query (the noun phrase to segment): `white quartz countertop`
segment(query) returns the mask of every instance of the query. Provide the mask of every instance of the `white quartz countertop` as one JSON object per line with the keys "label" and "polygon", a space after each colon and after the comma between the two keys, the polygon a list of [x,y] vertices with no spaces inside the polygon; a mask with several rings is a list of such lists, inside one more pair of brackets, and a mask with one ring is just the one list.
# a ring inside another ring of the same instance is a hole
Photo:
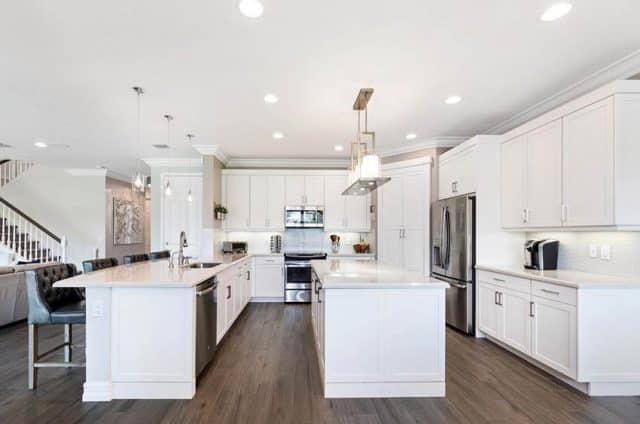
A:
{"label": "white quartz countertop", "polygon": [[590,288],[636,288],[640,289],[640,277],[622,277],[589,273],[571,270],[550,270],[542,271],[526,269],[523,267],[499,265],[497,266],[481,264],[476,266],[477,269],[545,282],[583,289]]}
{"label": "white quartz countertop", "polygon": [[311,261],[314,271],[322,283],[322,289],[335,289],[372,288],[376,289],[391,288],[445,288],[449,287],[448,283],[414,272],[410,272],[397,267],[376,261],[351,259],[330,259],[324,260],[315,260]]}
{"label": "white quartz countertop", "polygon": [[54,283],[54,287],[122,287],[139,288],[143,287],[156,288],[160,287],[173,288],[186,288],[193,287],[235,265],[252,257],[246,256],[235,261],[227,260],[216,267],[205,269],[196,269],[176,266],[170,269],[168,260],[150,261],[118,266],[80,275]]}

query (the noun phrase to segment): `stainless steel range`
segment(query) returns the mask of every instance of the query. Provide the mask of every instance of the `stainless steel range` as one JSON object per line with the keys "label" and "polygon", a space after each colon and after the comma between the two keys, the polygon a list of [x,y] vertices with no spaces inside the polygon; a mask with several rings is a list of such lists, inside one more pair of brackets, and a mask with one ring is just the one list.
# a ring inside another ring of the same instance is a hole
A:
{"label": "stainless steel range", "polygon": [[284,254],[285,266],[285,303],[311,303],[312,273],[311,260],[323,260],[327,258],[327,253],[309,252],[288,252]]}

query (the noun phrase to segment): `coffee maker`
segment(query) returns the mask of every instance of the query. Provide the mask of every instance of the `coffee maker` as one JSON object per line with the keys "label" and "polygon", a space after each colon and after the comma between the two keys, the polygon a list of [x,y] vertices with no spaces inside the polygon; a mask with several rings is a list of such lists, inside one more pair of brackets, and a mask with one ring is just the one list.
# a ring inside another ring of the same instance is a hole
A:
{"label": "coffee maker", "polygon": [[557,270],[558,259],[559,241],[552,239],[543,239],[541,240],[527,240],[524,245],[524,268],[544,271],[543,270]]}

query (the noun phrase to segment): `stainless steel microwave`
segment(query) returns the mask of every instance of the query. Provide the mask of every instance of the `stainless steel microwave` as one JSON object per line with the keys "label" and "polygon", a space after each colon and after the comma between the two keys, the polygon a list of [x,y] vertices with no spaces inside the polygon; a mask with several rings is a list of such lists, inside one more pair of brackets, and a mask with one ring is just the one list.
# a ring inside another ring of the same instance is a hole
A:
{"label": "stainless steel microwave", "polygon": [[320,206],[287,206],[285,212],[285,228],[324,228],[324,208]]}

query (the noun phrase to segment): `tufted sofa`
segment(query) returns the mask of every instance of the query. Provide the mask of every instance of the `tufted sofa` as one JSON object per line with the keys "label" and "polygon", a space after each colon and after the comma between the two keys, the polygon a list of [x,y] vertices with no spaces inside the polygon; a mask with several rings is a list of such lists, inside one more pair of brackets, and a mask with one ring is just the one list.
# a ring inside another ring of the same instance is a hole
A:
{"label": "tufted sofa", "polygon": [[118,260],[115,258],[105,258],[103,259],[96,259],[83,261],[82,265],[84,273],[87,273],[107,268],[113,267],[118,265]]}
{"label": "tufted sofa", "polygon": [[149,256],[151,261],[152,260],[156,260],[170,258],[171,254],[169,250],[161,250],[163,251],[150,252]]}
{"label": "tufted sofa", "polygon": [[145,253],[144,254],[140,254],[128,255],[123,257],[123,264],[130,264],[138,262],[148,261],[149,259],[149,255]]}

